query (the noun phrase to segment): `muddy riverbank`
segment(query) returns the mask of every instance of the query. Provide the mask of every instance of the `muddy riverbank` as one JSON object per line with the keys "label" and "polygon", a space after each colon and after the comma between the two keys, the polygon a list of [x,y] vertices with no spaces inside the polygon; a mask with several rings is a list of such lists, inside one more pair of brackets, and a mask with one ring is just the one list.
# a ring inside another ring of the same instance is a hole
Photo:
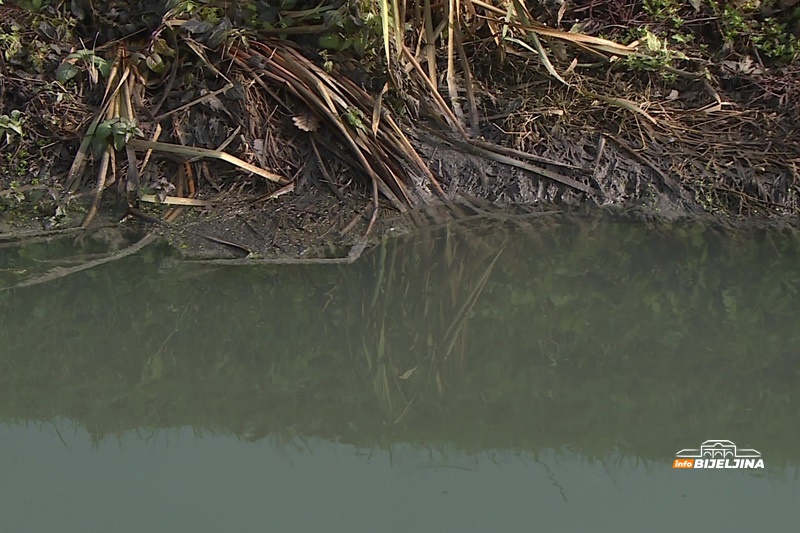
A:
{"label": "muddy riverbank", "polygon": [[[346,258],[355,245],[385,233],[454,220],[564,210],[608,209],[664,219],[709,218],[718,222],[796,224],[800,208],[800,81],[792,5],[742,9],[751,40],[730,33],[735,15],[710,2],[664,2],[666,11],[625,1],[616,7],[564,5],[555,11],[543,4],[520,16],[519,25],[497,27],[496,6],[480,4],[481,13],[462,13],[462,54],[447,53],[448,36],[438,33],[436,56],[396,43],[385,59],[373,25],[358,26],[374,47],[334,46],[331,35],[356,35],[354,28],[319,11],[306,14],[327,21],[313,38],[276,37],[262,18],[212,8],[195,12],[159,4],[144,27],[125,26],[112,10],[88,12],[50,4],[34,8],[23,3],[0,6],[0,71],[0,233],[7,239],[116,224],[143,234],[164,234],[177,250],[196,258]],[[372,20],[369,12],[345,2],[334,11],[347,20]]]}

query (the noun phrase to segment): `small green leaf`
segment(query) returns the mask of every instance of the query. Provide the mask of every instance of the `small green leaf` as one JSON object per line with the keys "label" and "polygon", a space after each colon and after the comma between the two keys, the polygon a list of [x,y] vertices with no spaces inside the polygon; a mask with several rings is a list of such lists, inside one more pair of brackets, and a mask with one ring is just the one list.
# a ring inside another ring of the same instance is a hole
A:
{"label": "small green leaf", "polygon": [[94,64],[98,69],[103,77],[106,78],[110,75],[111,67],[110,63],[104,59],[95,56],[93,60]]}
{"label": "small green leaf", "polygon": [[162,58],[159,54],[154,52],[146,58],[146,64],[150,70],[156,73],[162,73],[166,68]]}
{"label": "small green leaf", "polygon": [[107,120],[99,124],[95,130],[94,138],[101,141],[107,139],[112,132],[112,126],[115,121],[111,120]]}
{"label": "small green leaf", "polygon": [[175,57],[175,50],[170,47],[163,38],[159,38],[154,41],[153,46],[153,52],[167,57]]}
{"label": "small green leaf", "polygon": [[67,60],[72,59],[80,59],[84,60],[94,55],[94,51],[87,49],[83,49],[76,52],[72,53],[67,56]]}
{"label": "small green leaf", "polygon": [[123,118],[119,120],[114,122],[111,126],[111,131],[114,136],[123,135],[129,130],[129,126]]}
{"label": "small green leaf", "polygon": [[115,134],[113,137],[114,148],[118,151],[125,147],[127,140],[127,134]]}
{"label": "small green leaf", "polygon": [[131,52],[130,56],[130,60],[133,64],[138,66],[141,62],[141,61],[145,60],[145,55],[140,52]]}
{"label": "small green leaf", "polygon": [[76,76],[80,69],[75,65],[69,62],[61,63],[56,72],[56,78],[59,82],[64,83],[69,80]]}

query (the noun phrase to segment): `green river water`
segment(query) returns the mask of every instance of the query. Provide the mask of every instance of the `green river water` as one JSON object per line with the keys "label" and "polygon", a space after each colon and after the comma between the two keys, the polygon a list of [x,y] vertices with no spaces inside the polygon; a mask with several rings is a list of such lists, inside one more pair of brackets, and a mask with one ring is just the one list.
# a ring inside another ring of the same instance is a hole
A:
{"label": "green river water", "polygon": [[[178,261],[156,244],[133,256],[46,283],[0,292],[0,532],[553,532],[794,531],[800,527],[800,239],[791,232],[761,229],[726,231],[698,224],[652,225],[623,220],[541,217],[521,225],[488,221],[428,230],[413,236],[386,240],[350,265],[227,267]],[[25,274],[46,270],[59,255],[98,253],[90,245],[66,240],[0,246],[0,285],[11,286]],[[680,451],[695,448],[719,439],[736,455],[757,453],[761,468],[673,469]]]}

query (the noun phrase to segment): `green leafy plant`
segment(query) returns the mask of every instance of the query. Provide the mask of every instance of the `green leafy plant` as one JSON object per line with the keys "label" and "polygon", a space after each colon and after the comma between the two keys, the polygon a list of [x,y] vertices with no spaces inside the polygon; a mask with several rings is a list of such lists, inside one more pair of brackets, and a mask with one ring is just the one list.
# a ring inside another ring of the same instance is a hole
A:
{"label": "green leafy plant", "polygon": [[681,59],[686,59],[686,55],[679,51],[672,49],[668,46],[668,39],[660,37],[645,27],[640,33],[639,38],[643,43],[648,54],[638,54],[629,56],[625,59],[625,63],[628,68],[632,70],[637,70],[658,71],[672,66],[673,61]]}
{"label": "green leafy plant", "polygon": [[64,61],[58,68],[56,72],[56,77],[59,82],[64,83],[73,78],[81,71],[82,65],[89,73],[93,83],[97,83],[99,79],[98,73],[106,79],[110,73],[111,67],[111,63],[105,59],[96,55],[93,50],[86,49],[73,53],[69,54]]}
{"label": "green leafy plant", "polygon": [[361,7],[355,8],[352,12],[340,10],[333,12],[325,13],[328,30],[319,37],[320,47],[326,50],[341,52],[349,49],[355,52],[360,57],[373,54],[375,46],[381,33],[381,20],[379,16]]}
{"label": "green leafy plant", "polygon": [[780,23],[774,19],[766,18],[761,25],[761,31],[752,36],[752,40],[753,44],[759,52],[771,58],[787,62],[795,60],[800,56],[800,40],[791,33],[787,28],[786,24]]}
{"label": "green leafy plant", "polygon": [[19,32],[20,28],[18,24],[12,24],[10,28],[10,33],[0,32],[0,48],[2,48],[4,58],[8,61],[19,53],[22,49],[22,40]]}
{"label": "green leafy plant", "polygon": [[167,8],[170,10],[169,15],[176,17],[180,17],[186,15],[192,15],[194,14],[205,5],[209,2],[200,0],[196,1],[192,0],[170,0],[167,4]]}
{"label": "green leafy plant", "polygon": [[102,121],[95,130],[93,138],[93,146],[98,153],[109,141],[113,145],[116,150],[121,150],[127,143],[132,138],[137,135],[142,135],[141,130],[137,127],[135,123],[123,117]]}
{"label": "green leafy plant", "polygon": [[644,0],[643,5],[645,12],[658,22],[670,22],[675,28],[682,26],[684,22],[679,15],[680,10],[683,6],[683,2],[675,0]]}
{"label": "green leafy plant", "polygon": [[163,37],[156,37],[152,42],[146,55],[138,52],[130,54],[134,64],[138,64],[143,60],[148,69],[158,74],[164,72],[169,64],[163,58],[174,58],[176,54],[175,50],[169,46]]}
{"label": "green leafy plant", "polygon": [[346,112],[343,117],[350,125],[360,130],[365,131],[367,130],[365,123],[366,118],[363,113],[359,110],[351,107]]}
{"label": "green leafy plant", "polygon": [[9,116],[5,114],[0,115],[0,130],[4,135],[6,144],[10,144],[11,140],[14,135],[21,137],[24,135],[23,126],[25,119],[19,110],[12,110]]}
{"label": "green leafy plant", "polygon": [[780,63],[788,63],[800,57],[800,39],[792,34],[786,23],[770,17],[760,19],[760,11],[756,2],[748,2],[738,7],[727,3],[723,6],[720,2],[710,2],[713,11],[719,18],[719,22],[723,37],[728,47],[742,51],[751,48],[760,56],[774,60]]}

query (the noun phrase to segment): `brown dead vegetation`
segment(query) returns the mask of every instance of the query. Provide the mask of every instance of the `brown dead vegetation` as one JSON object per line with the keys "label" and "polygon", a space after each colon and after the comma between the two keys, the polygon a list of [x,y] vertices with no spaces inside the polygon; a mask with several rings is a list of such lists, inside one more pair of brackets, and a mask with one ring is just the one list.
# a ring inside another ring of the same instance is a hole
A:
{"label": "brown dead vegetation", "polygon": [[[379,9],[384,25],[382,46],[367,60],[342,54],[322,55],[302,40],[277,39],[274,32],[239,29],[227,15],[214,25],[193,16],[167,10],[151,31],[98,44],[82,55],[54,40],[40,60],[46,67],[31,73],[31,59],[12,54],[2,61],[2,112],[23,108],[27,137],[4,140],[5,190],[22,176],[8,176],[9,162],[28,161],[27,179],[37,178],[49,194],[55,216],[83,195],[91,198],[82,226],[90,225],[107,190],[115,186],[135,213],[148,206],[152,215],[171,222],[186,208],[266,208],[268,204],[291,202],[314,189],[348,203],[338,232],[353,229],[353,221],[366,220],[370,231],[382,205],[401,212],[432,203],[454,204],[459,198],[480,197],[497,203],[641,205],[687,212],[700,209],[727,217],[796,215],[800,211],[798,69],[792,64],[775,69],[742,54],[720,57],[680,55],[669,61],[649,44],[600,37],[623,19],[630,25],[642,16],[629,1],[597,4],[531,11],[519,0],[451,0],[445,3],[389,2]],[[81,70],[70,81],[54,81],[54,67],[70,63]],[[4,20],[30,20],[30,12],[2,5]],[[18,30],[21,40],[46,42],[40,30]],[[287,35],[326,31],[298,23]],[[364,193],[372,198],[365,210]]]}

